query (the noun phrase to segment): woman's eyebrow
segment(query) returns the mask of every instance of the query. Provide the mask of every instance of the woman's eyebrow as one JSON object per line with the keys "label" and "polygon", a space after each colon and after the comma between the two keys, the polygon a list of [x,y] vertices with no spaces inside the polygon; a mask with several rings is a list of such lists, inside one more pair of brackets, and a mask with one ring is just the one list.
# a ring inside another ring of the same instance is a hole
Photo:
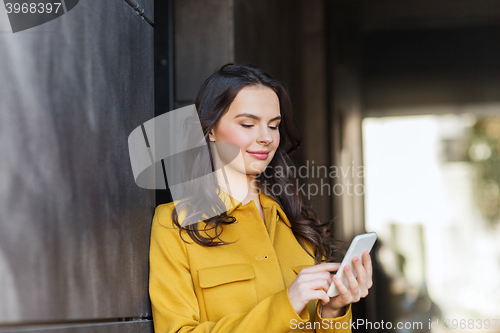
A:
{"label": "woman's eyebrow", "polygon": [[[253,114],[247,113],[242,113],[237,115],[233,118],[244,117],[246,117],[254,119],[260,121],[261,119],[261,117],[259,117]],[[281,116],[277,116],[277,117],[271,119],[270,121],[278,120],[281,119]]]}

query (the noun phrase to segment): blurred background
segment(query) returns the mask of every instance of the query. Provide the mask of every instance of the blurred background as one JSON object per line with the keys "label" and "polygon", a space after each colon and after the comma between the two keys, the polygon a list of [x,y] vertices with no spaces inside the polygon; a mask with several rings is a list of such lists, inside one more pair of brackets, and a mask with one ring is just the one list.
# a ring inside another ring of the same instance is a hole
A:
{"label": "blurred background", "polygon": [[[110,1],[84,0],[56,20],[13,34],[4,5],[0,7],[0,332],[153,332],[148,290],[149,231],[155,206],[171,200],[168,190],[147,191],[134,184],[126,139],[133,129],[155,116],[192,103],[198,88],[208,76],[225,63],[252,63],[287,84],[303,143],[291,156],[296,166],[325,167],[339,172],[299,177],[307,191],[306,199],[322,219],[333,220],[336,238],[348,242],[357,234],[373,230],[380,236],[371,254],[374,261],[374,285],[368,297],[353,306],[353,317],[375,322],[392,322],[394,332],[500,332],[500,81],[500,0],[403,1],[399,0],[116,0]],[[362,325],[356,332],[385,331]],[[397,328],[397,322],[422,323]]]}

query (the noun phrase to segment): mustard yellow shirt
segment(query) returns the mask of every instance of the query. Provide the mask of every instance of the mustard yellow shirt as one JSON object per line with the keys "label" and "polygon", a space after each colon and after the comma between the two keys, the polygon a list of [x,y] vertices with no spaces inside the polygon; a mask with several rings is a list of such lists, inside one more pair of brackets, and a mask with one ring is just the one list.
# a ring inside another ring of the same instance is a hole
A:
{"label": "mustard yellow shirt", "polygon": [[[265,217],[263,222],[254,201],[243,205],[239,202],[226,212],[237,219],[235,223],[223,226],[221,237],[224,241],[237,241],[233,244],[213,247],[198,246],[183,230],[183,238],[191,243],[186,243],[180,238],[178,229],[174,225],[171,218],[174,203],[162,204],[156,208],[152,224],[150,254],[150,279],[149,290],[152,307],[155,333],[194,332],[240,333],[321,332],[351,332],[350,325],[352,316],[350,304],[345,315],[337,318],[322,318],[319,311],[320,301],[312,300],[298,316],[291,303],[288,294],[288,288],[302,268],[315,265],[315,261],[307,254],[294,237],[289,221],[278,203],[262,192],[260,198]],[[230,196],[221,191],[221,197],[225,203]],[[312,247],[307,246],[313,254]]]}

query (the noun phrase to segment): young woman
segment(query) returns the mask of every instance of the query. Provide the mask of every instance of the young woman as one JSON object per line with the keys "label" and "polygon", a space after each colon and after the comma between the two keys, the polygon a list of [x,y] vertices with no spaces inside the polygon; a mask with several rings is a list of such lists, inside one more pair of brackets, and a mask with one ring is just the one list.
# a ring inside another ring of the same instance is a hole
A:
{"label": "young woman", "polygon": [[[215,149],[211,149],[209,159],[201,153],[195,156],[195,162],[185,166],[191,174],[206,175],[208,171],[214,171],[215,191],[207,191],[206,185],[193,188],[189,197],[156,207],[152,226],[150,256],[150,294],[155,333],[198,332],[240,333],[247,332],[350,332],[351,304],[366,296],[372,284],[371,258],[367,252],[352,261],[358,275],[355,279],[352,271],[345,271],[350,285],[346,287],[330,273],[339,269],[340,263],[331,262],[334,248],[332,244],[330,222],[320,222],[316,214],[303,204],[291,172],[288,154],[297,148],[299,140],[294,130],[289,96],[283,86],[269,75],[250,65],[229,65],[222,67],[204,82],[195,99],[195,103],[206,142],[213,148],[221,148],[216,144],[231,143],[239,148],[240,163],[233,163]],[[223,208],[222,213],[204,220],[199,217],[204,213],[197,210],[199,200],[207,198]],[[341,294],[331,299],[326,293],[333,281]]]}

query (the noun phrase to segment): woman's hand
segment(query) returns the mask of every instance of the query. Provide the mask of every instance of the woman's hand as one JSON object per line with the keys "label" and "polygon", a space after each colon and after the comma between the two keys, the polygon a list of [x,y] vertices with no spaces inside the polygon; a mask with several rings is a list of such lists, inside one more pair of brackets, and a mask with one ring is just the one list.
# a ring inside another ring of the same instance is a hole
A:
{"label": "woman's hand", "polygon": [[373,285],[372,276],[373,275],[371,258],[368,252],[364,250],[362,257],[362,264],[358,257],[353,257],[353,266],[357,273],[357,278],[355,278],[353,272],[348,268],[350,267],[345,265],[344,272],[349,284],[349,289],[335,276],[333,276],[333,280],[339,292],[337,296],[330,298],[328,302],[321,301],[323,305],[322,316],[324,318],[332,318],[337,317],[341,309],[346,305],[357,302],[368,295],[368,290]]}
{"label": "woman's hand", "polygon": [[[357,280],[351,270],[345,270],[344,273],[349,283],[349,290],[330,272],[338,270],[341,263],[324,263],[302,269],[288,288],[289,297],[292,304],[298,315],[311,300],[320,299],[323,305],[322,314],[322,318],[334,318],[343,315],[342,308],[349,304],[357,302],[362,298],[368,296],[368,290],[372,285],[372,268],[371,259],[369,253],[365,251],[362,258],[363,264],[356,258],[353,258],[353,265],[357,273]],[[340,295],[331,298],[326,294],[332,282],[336,285]]]}
{"label": "woman's hand", "polygon": [[300,314],[307,304],[312,300],[320,299],[324,303],[329,303],[330,297],[326,294],[332,282],[332,276],[330,271],[335,271],[339,269],[341,263],[322,263],[302,269],[288,288],[288,292],[291,303],[297,314]]}

